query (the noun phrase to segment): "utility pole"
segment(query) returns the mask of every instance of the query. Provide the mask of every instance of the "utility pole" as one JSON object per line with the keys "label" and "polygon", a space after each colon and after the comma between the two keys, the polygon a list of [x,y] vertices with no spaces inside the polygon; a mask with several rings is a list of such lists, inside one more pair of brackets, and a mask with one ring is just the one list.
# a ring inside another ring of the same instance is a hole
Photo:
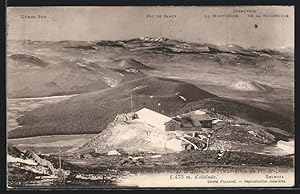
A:
{"label": "utility pole", "polygon": [[58,177],[58,181],[60,184],[64,184],[65,182],[65,177],[66,179],[65,174],[66,173],[62,170],[61,159],[61,149],[59,144],[59,164]]}
{"label": "utility pole", "polygon": [[59,169],[61,172],[61,149],[59,144]]}
{"label": "utility pole", "polygon": [[167,154],[168,152],[166,145],[166,141],[164,139],[164,147]]}
{"label": "utility pole", "polygon": [[132,93],[131,95],[131,111],[133,114],[134,110],[133,97]]}

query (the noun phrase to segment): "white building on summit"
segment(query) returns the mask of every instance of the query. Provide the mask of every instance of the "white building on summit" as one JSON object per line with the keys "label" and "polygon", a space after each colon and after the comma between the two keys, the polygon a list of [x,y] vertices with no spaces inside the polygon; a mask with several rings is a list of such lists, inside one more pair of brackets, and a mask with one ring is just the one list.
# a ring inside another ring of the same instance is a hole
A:
{"label": "white building on summit", "polygon": [[136,112],[136,115],[137,113],[139,119],[140,119],[148,125],[155,128],[159,129],[163,131],[166,131],[166,128],[165,123],[166,123],[172,120],[172,118],[166,116],[159,113],[146,108],[143,108]]}

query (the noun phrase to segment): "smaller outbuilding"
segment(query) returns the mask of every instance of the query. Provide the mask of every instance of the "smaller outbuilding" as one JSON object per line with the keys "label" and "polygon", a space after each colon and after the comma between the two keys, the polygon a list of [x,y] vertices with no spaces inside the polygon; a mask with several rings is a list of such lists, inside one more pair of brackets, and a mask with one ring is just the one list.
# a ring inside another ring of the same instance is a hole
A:
{"label": "smaller outbuilding", "polygon": [[[210,116],[210,115],[203,112],[204,113],[198,114],[187,113],[189,114],[183,114],[181,118],[191,123],[193,127],[211,128],[212,128],[212,123],[213,119]],[[187,122],[181,122],[186,126],[188,126]]]}
{"label": "smaller outbuilding", "polygon": [[173,119],[165,123],[165,130],[167,131],[171,131],[180,130],[181,124],[180,122]]}
{"label": "smaller outbuilding", "polygon": [[191,117],[191,121],[194,126],[200,126],[204,128],[212,128],[212,118],[207,114],[202,114],[198,115],[192,115]]}
{"label": "smaller outbuilding", "polygon": [[123,155],[119,152],[121,150],[117,151],[119,150],[110,150],[112,151],[108,151],[107,154],[109,156]]}

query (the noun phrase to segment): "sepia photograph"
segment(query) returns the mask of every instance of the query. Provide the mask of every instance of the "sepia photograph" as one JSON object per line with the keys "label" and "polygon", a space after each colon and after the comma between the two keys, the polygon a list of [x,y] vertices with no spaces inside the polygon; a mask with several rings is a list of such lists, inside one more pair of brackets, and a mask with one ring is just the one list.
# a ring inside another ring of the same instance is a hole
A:
{"label": "sepia photograph", "polygon": [[294,112],[294,6],[110,6],[42,6],[38,7],[7,7],[7,66],[6,70],[7,108],[7,189],[77,188],[157,188],[264,187],[291,187],[295,185],[294,154],[295,123]]}

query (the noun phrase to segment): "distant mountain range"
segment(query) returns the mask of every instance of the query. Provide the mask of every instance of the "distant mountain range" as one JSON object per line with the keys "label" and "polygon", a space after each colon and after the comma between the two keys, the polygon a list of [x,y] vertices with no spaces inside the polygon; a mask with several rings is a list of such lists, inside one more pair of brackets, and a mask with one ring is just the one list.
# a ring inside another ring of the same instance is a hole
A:
{"label": "distant mountain range", "polygon": [[[220,45],[204,43],[202,44],[182,41],[159,37],[158,38],[144,37],[126,40],[107,41],[107,40],[91,42],[98,46],[127,47],[125,48],[138,49],[160,50],[164,50],[168,52],[183,53],[194,53],[214,51],[221,52],[228,52],[240,54],[245,55],[249,55],[256,56],[260,54],[260,52],[267,50],[271,52],[274,51],[289,52],[293,52],[293,48],[269,49],[253,47],[245,48],[234,44],[224,45]],[[275,53],[277,52],[272,52]]]}
{"label": "distant mountain range", "polygon": [[[93,46],[123,47],[134,49],[138,47],[145,47],[166,46],[166,48],[170,48],[171,51],[173,48],[175,52],[181,52],[180,48],[187,51],[193,49],[196,52],[203,49],[209,47],[218,49],[221,51],[237,51],[235,52],[244,51],[259,51],[266,50],[284,52],[294,52],[294,48],[290,47],[270,48],[259,48],[254,46],[244,47],[240,46],[236,44],[227,44],[229,45],[206,43],[200,43],[190,42],[179,40],[171,39],[163,37],[141,37],[137,38],[123,40],[110,40],[82,41],[68,40],[58,41],[55,43],[65,44],[67,48],[76,48],[85,50],[90,50],[97,49]],[[54,41],[42,41],[20,40],[17,42],[26,42],[27,44],[31,44],[45,42],[56,42]],[[7,42],[16,42],[16,40],[10,40]]]}

